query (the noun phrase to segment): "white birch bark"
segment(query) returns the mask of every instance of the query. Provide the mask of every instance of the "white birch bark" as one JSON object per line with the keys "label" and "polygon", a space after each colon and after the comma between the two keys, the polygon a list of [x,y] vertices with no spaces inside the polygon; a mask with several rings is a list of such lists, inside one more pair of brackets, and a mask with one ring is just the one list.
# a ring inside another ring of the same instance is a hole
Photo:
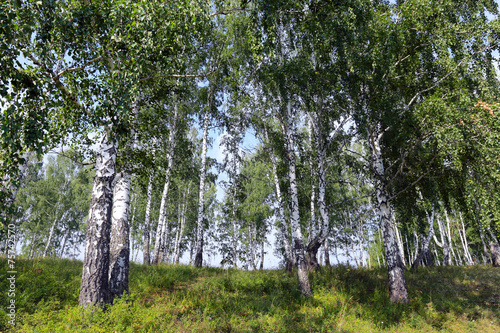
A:
{"label": "white birch bark", "polygon": [[371,164],[375,177],[375,184],[378,207],[380,219],[380,225],[383,233],[384,243],[389,280],[389,290],[391,302],[396,302],[409,303],[408,293],[404,276],[404,271],[403,264],[396,236],[396,231],[393,222],[393,213],[392,208],[388,202],[389,198],[387,191],[385,181],[385,172],[380,144],[383,132],[373,127],[369,129],[368,138],[371,156]]}
{"label": "white birch bark", "polygon": [[449,245],[447,238],[446,231],[445,227],[441,218],[437,217],[437,220],[440,234],[442,249],[443,247],[443,265],[447,266],[452,265],[452,264]]}
{"label": "white birch bark", "polygon": [[[290,232],[285,217],[285,213],[283,201],[281,193],[281,189],[277,172],[277,164],[275,156],[270,147],[269,151],[272,168],[273,178],[275,190],[276,199],[278,207],[277,218],[280,229],[282,236],[285,253],[285,267],[286,271],[290,272],[295,262],[291,247],[290,240]],[[264,130],[265,137],[267,142],[269,142],[267,127],[265,127]]]}
{"label": "white birch bark", "polygon": [[417,258],[414,260],[411,268],[414,269],[423,264],[431,265],[430,261],[433,259],[430,253],[429,246],[431,240],[434,234],[434,224],[435,210],[432,206],[432,211],[430,217],[426,210],[426,213],[429,225],[429,229],[428,236],[424,240],[422,245],[422,249]]}
{"label": "white birch bark", "polygon": [[130,256],[129,239],[129,214],[131,175],[123,170],[117,177],[114,192],[112,215],[112,221],[110,245],[109,283],[109,287],[113,298],[122,296],[124,293],[128,293],[129,267]]}
{"label": "white birch bark", "polygon": [[52,240],[53,234],[58,221],[59,220],[57,216],[58,212],[56,209],[56,217],[53,222],[50,229],[48,238],[46,242],[46,245],[43,252],[42,257],[46,258],[48,251],[49,247]]}
{"label": "white birch bark", "polygon": [[176,104],[174,107],[174,114],[169,135],[167,157],[167,167],[165,175],[165,180],[160,207],[160,211],[158,224],[156,233],[156,237],[152,260],[153,264],[159,264],[164,255],[166,240],[167,223],[166,218],[166,210],[169,188],[171,180],[171,171],[173,167],[174,156],[174,152],[176,141],[175,134],[176,136],[177,126],[178,108]]}
{"label": "white birch bark", "polygon": [[197,228],[196,251],[194,263],[195,267],[202,267],[203,261],[204,228],[204,200],[205,188],[206,166],[207,145],[208,131],[210,111],[210,106],[204,117],[203,127],[204,127],[202,146],[202,156],[200,175],[199,197],[198,208]]}
{"label": "white birch bark", "polygon": [[397,241],[403,264],[405,267],[406,265],[406,259],[405,257],[403,244],[401,238],[400,232],[396,222],[395,223],[394,215],[393,213],[393,223],[395,228]]}
{"label": "white birch bark", "polygon": [[292,121],[292,110],[291,101],[287,100],[287,112],[284,125],[284,131],[286,142],[286,151],[288,162],[288,173],[290,184],[289,190],[290,192],[290,209],[293,245],[298,267],[298,274],[300,289],[303,295],[308,296],[312,296],[308,275],[307,264],[305,260],[304,246],[303,237],[300,224],[298,193],[296,172],[295,151],[295,130]]}
{"label": "white birch bark", "polygon": [[79,299],[79,304],[83,306],[93,305],[99,303],[110,303],[112,299],[108,284],[109,264],[109,254],[111,223],[111,213],[113,197],[113,189],[112,185],[116,174],[115,168],[115,164],[117,153],[117,145],[105,134],[102,139],[98,151],[96,163],[96,171],[87,223],[85,253],[83,266],[82,277]]}
{"label": "white birch bark", "polygon": [[465,226],[461,213],[460,211],[459,214],[463,234],[463,238],[462,239],[462,235],[460,232],[460,227],[459,229],[459,233],[461,237],[461,240],[465,256],[467,260],[468,265],[473,265],[474,263],[474,259],[473,261],[472,256],[470,253],[467,240]]}
{"label": "white birch bark", "polygon": [[67,229],[69,230],[67,230],[63,239],[63,243],[62,244],[60,253],[59,257],[62,259],[63,257],[66,244],[68,238],[70,233],[70,228]]}
{"label": "white birch bark", "polygon": [[188,199],[189,198],[190,186],[188,183],[187,194],[184,191],[183,199],[183,203],[181,217],[181,221],[179,233],[179,237],[177,241],[176,247],[175,258],[175,264],[179,264],[180,256],[180,247],[182,238],[184,235],[184,233],[186,218],[187,202],[186,195]]}
{"label": "white birch bark", "polygon": [[143,263],[150,266],[150,230],[151,208],[152,199],[153,181],[153,173],[149,177],[147,192],[147,200],[145,216],[143,235],[144,242],[143,249]]}
{"label": "white birch bark", "polygon": [[311,178],[311,189],[310,210],[310,214],[311,214],[308,233],[308,241],[311,242],[318,234],[318,230],[316,221],[315,210],[316,212],[315,203],[316,199],[315,196],[316,192],[316,188],[314,178],[314,172],[313,153],[312,155],[313,149],[313,137],[312,139],[313,134],[312,121],[310,116],[308,122],[308,130],[309,148],[311,152],[310,155],[309,162]]}
{"label": "white birch bark", "polygon": [[237,233],[238,231],[236,217],[236,187],[233,188],[232,199],[232,229],[233,227],[232,234],[232,245],[233,255],[232,253],[233,259],[233,268],[236,269],[237,267],[238,251],[238,247]]}

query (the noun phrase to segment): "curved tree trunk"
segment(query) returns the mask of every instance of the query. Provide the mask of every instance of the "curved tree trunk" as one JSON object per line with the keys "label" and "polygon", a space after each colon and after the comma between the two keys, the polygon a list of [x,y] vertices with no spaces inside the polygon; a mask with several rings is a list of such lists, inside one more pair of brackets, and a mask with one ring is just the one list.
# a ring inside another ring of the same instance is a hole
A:
{"label": "curved tree trunk", "polygon": [[110,250],[109,283],[110,291],[113,298],[123,296],[121,295],[128,292],[129,268],[130,255],[129,240],[129,215],[130,197],[131,175],[125,172],[121,172],[116,182],[113,202]]}
{"label": "curved tree trunk", "polygon": [[98,304],[108,303],[112,302],[112,297],[110,292],[108,283],[109,267],[109,255],[111,220],[111,213],[113,197],[113,189],[112,185],[116,174],[115,168],[115,164],[117,153],[117,145],[105,134],[100,144],[96,162],[96,170],[87,224],[85,253],[79,299],[79,304],[83,306]]}

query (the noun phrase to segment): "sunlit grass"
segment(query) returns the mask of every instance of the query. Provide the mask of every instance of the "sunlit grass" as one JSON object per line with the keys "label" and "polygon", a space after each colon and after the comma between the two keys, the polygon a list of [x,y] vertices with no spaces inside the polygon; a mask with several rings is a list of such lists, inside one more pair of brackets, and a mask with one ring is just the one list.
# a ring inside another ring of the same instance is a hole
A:
{"label": "sunlit grass", "polygon": [[[77,261],[49,260],[21,260],[17,262],[16,298],[17,324],[15,328],[8,325],[5,310],[8,303],[5,295],[0,300],[0,331],[35,332],[331,332],[431,332],[439,331],[462,332],[500,332],[500,269],[484,266],[423,268],[406,274],[411,301],[410,305],[396,305],[389,302],[386,283],[386,271],[378,269],[326,268],[310,274],[314,297],[308,300],[300,295],[295,274],[288,275],[283,271],[243,271],[208,268],[197,269],[189,266],[155,266],[131,265],[130,296],[116,302],[106,310],[82,310],[77,306],[82,263]],[[0,277],[0,288],[7,288],[5,270]],[[6,267],[6,259],[0,259],[0,266]]]}

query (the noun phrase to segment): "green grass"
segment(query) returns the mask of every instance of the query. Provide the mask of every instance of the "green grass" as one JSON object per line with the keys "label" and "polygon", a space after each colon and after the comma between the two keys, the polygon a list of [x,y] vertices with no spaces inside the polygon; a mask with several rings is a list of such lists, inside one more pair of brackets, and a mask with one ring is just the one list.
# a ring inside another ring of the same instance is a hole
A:
{"label": "green grass", "polygon": [[131,265],[130,296],[116,302],[105,311],[100,309],[84,310],[77,306],[82,263],[78,261],[60,260],[17,260],[16,298],[17,324],[15,329],[7,323],[7,291],[6,260],[0,257],[0,291],[0,331],[29,332],[328,332],[500,332],[500,269],[485,266],[424,268],[406,274],[411,301],[410,305],[396,305],[389,302],[386,283],[387,278],[384,270],[351,269],[344,267],[325,269],[310,274],[314,297],[310,299],[302,297],[297,288],[296,276],[280,271],[242,271],[207,268],[198,269],[187,266],[155,266]]}

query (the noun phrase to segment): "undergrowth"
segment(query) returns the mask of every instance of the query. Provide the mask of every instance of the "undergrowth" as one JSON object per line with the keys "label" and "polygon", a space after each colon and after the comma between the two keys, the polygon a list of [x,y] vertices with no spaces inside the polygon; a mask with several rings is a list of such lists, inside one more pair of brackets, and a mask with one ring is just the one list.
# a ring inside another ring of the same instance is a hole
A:
{"label": "undergrowth", "polygon": [[314,297],[309,299],[301,296],[295,274],[289,275],[282,270],[262,271],[245,271],[162,265],[158,266],[130,265],[130,295],[118,300],[106,309],[83,309],[78,306],[78,300],[82,263],[78,261],[46,259],[42,260],[16,260],[16,326],[12,327],[7,321],[8,283],[6,274],[7,261],[0,257],[0,291],[0,331],[27,332],[325,332],[419,332],[500,332],[500,269],[485,266],[421,268],[415,272],[407,272],[406,276],[411,302],[408,306],[389,303],[387,288],[387,272],[381,269],[354,269],[346,267],[324,268],[310,274]]}

